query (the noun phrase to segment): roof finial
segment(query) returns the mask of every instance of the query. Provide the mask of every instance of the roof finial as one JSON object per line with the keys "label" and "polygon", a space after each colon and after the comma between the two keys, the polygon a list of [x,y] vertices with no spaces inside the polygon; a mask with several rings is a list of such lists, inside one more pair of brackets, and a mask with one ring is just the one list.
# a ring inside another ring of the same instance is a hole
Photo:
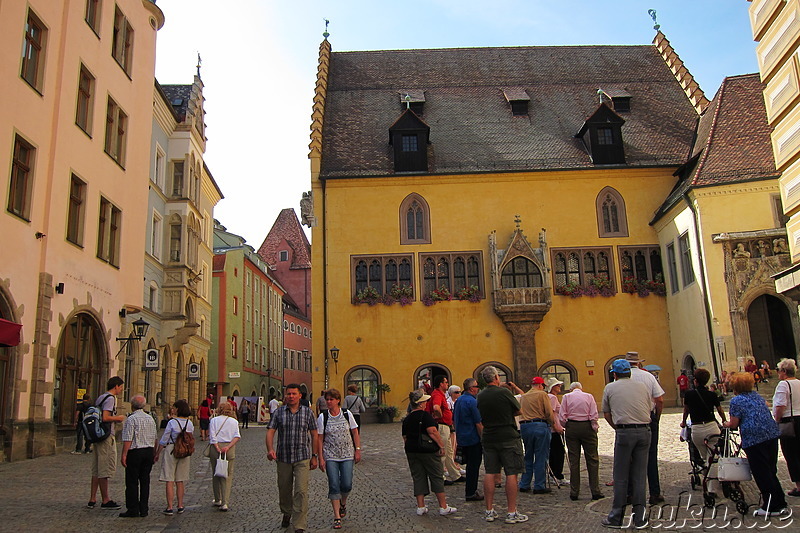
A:
{"label": "roof finial", "polygon": [[516,229],[519,230],[520,230],[521,220],[521,218],[519,214],[515,215],[515,219]]}
{"label": "roof finial", "polygon": [[200,70],[202,62],[199,52],[197,54],[197,66],[196,64],[197,71],[197,75],[199,78],[200,74]]}
{"label": "roof finial", "polygon": [[410,109],[410,105],[411,99],[410,95],[407,92],[404,98],[405,104],[406,102],[407,109]]}
{"label": "roof finial", "polygon": [[657,22],[657,17],[656,10],[653,9],[649,9],[648,12],[654,23],[653,29],[657,31],[661,30],[660,29],[660,25]]}
{"label": "roof finial", "polygon": [[329,36],[330,35],[328,31],[329,20],[328,19],[324,19],[325,23],[325,30],[323,34],[324,39],[325,39],[326,41]]}

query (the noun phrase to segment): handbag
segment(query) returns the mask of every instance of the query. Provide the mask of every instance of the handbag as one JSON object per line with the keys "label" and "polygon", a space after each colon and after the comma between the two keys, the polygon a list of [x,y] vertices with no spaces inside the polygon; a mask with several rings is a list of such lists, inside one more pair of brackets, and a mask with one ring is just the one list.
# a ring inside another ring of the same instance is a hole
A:
{"label": "handbag", "polygon": [[[210,458],[211,456],[211,443],[209,442],[206,446],[202,453],[203,457]],[[215,439],[219,433],[224,425],[229,420],[224,420],[226,421],[222,423],[214,435]],[[226,418],[230,419],[230,416]]]}
{"label": "handbag", "polygon": [[795,438],[796,434],[795,419],[793,413],[793,405],[791,381],[786,381],[789,392],[790,416],[782,418],[778,425],[781,438]]}
{"label": "handbag", "polygon": [[216,477],[228,478],[228,466],[227,453],[222,453],[218,459],[217,458],[214,474],[215,478]]}
{"label": "handbag", "polygon": [[419,432],[418,447],[421,452],[425,453],[438,452],[440,448],[439,446],[422,427],[422,421],[420,417],[419,428]]}
{"label": "handbag", "polygon": [[730,439],[726,437],[722,455],[718,460],[718,481],[747,481],[751,480],[751,472],[748,459],[744,457],[735,457],[730,456]]}

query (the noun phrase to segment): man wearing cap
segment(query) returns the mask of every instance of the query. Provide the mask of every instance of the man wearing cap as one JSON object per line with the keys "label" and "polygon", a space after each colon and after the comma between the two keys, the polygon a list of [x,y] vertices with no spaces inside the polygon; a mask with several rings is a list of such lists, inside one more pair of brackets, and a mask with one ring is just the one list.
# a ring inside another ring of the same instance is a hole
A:
{"label": "man wearing cap", "polygon": [[493,508],[493,501],[495,490],[495,478],[499,476],[501,469],[506,472],[506,494],[508,505],[508,511],[505,522],[511,524],[528,521],[528,516],[517,512],[517,500],[518,494],[517,475],[525,471],[521,441],[514,417],[520,414],[520,406],[508,388],[501,387],[497,369],[492,366],[486,366],[481,371],[481,376],[487,385],[477,396],[477,405],[483,425],[481,441],[484,452],[485,473],[484,486],[486,509],[484,518],[488,522],[492,522],[499,518],[498,514]]}
{"label": "man wearing cap", "polygon": [[477,380],[473,378],[467,378],[464,382],[464,392],[455,404],[454,413],[455,433],[459,444],[462,448],[463,456],[466,466],[465,500],[470,501],[480,501],[485,498],[477,491],[480,469],[482,458],[481,435],[483,428],[480,413],[477,408],[476,396],[479,390]]}
{"label": "man wearing cap", "polygon": [[548,494],[552,490],[546,487],[546,467],[549,455],[551,436],[550,426],[554,424],[553,410],[547,394],[544,390],[545,380],[537,375],[532,380],[532,385],[530,390],[521,396],[520,401],[521,410],[520,425],[520,430],[525,450],[525,471],[520,481],[519,488],[521,492],[529,492],[531,488],[531,481],[533,478],[533,494]]}
{"label": "man wearing cap", "polygon": [[554,423],[551,427],[551,436],[549,454],[549,462],[550,468],[559,485],[565,485],[569,482],[564,481],[563,468],[565,455],[564,444],[562,437],[564,430],[560,422],[559,413],[561,406],[557,395],[561,394],[563,382],[554,377],[550,377],[546,381],[545,387],[553,412]]}
{"label": "man wearing cap", "polygon": [[560,422],[565,428],[565,435],[568,452],[570,472],[570,497],[573,501],[578,499],[580,491],[580,455],[582,446],[586,463],[592,500],[598,500],[604,497],[600,491],[599,482],[598,425],[598,414],[596,402],[593,396],[582,391],[582,386],[580,382],[573,382],[570,386],[570,392],[564,395],[559,413]]}
{"label": "man wearing cap", "polygon": [[644,527],[648,524],[645,512],[645,479],[640,473],[646,468],[650,443],[650,416],[652,402],[649,390],[644,384],[631,379],[631,365],[624,359],[617,359],[612,364],[611,371],[616,381],[606,385],[603,393],[602,410],[607,421],[616,432],[613,469],[614,487],[614,497],[610,513],[601,522],[603,526],[613,528],[622,528],[628,496],[629,484],[632,488],[630,499],[633,506],[633,526]]}
{"label": "man wearing cap", "polygon": [[644,360],[639,358],[639,352],[629,351],[625,358],[631,366],[631,380],[642,383],[646,386],[652,399],[651,418],[650,424],[651,436],[647,467],[647,477],[649,489],[649,504],[658,504],[665,501],[661,493],[658,466],[658,452],[659,424],[663,406],[663,397],[665,392],[653,375],[641,368],[641,364]]}
{"label": "man wearing cap", "polygon": [[444,443],[446,448],[444,456],[441,458],[444,466],[446,475],[451,478],[444,481],[445,485],[451,485],[457,482],[465,482],[466,478],[460,474],[460,469],[456,467],[454,460],[454,454],[453,443],[450,437],[453,426],[453,420],[452,411],[448,405],[447,398],[447,392],[449,384],[447,376],[440,374],[434,377],[433,382],[433,388],[430,401],[426,404],[426,411],[430,413],[438,425],[438,430]]}

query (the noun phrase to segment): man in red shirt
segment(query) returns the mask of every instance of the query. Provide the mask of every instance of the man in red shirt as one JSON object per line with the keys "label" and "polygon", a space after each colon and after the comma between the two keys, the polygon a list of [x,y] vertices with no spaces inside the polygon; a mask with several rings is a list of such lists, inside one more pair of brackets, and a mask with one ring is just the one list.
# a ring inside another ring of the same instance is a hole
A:
{"label": "man in red shirt", "polygon": [[449,386],[449,381],[445,375],[436,375],[433,380],[433,389],[431,393],[431,399],[427,402],[426,410],[431,414],[438,424],[438,430],[442,439],[446,445],[445,455],[442,458],[446,474],[445,485],[451,485],[456,482],[462,482],[466,481],[466,477],[462,476],[460,471],[456,466],[453,458],[454,456],[450,435],[453,428],[453,419],[452,412],[448,405],[446,392]]}
{"label": "man in red shirt", "polygon": [[686,375],[685,369],[677,378],[677,382],[679,386],[679,390],[680,398],[683,400],[687,391],[689,390],[689,379]]}

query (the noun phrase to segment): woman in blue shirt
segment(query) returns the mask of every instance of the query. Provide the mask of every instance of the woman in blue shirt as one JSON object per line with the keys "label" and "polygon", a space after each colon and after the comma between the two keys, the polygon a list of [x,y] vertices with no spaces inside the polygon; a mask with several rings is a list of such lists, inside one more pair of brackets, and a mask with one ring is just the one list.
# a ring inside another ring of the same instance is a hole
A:
{"label": "woman in blue shirt", "polygon": [[723,425],[732,429],[740,428],[741,443],[748,459],[752,475],[761,493],[762,506],[754,512],[754,516],[782,516],[789,512],[781,485],[777,478],[778,439],[779,433],[777,425],[764,400],[757,392],[753,392],[754,382],[753,374],[747,372],[738,372],[731,377],[732,388],[736,396],[730,400],[730,420]]}

